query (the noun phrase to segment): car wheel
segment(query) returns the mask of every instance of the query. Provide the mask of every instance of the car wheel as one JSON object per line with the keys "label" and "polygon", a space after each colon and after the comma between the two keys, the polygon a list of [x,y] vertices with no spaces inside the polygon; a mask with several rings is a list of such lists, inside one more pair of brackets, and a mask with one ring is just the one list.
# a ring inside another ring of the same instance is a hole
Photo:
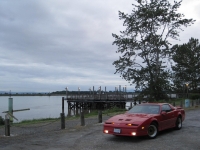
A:
{"label": "car wheel", "polygon": [[148,137],[152,139],[156,137],[158,133],[157,125],[155,123],[151,123],[153,124],[150,124],[147,131]]}
{"label": "car wheel", "polygon": [[176,127],[174,127],[178,130],[180,130],[182,127],[182,121],[181,117],[178,117],[176,121]]}

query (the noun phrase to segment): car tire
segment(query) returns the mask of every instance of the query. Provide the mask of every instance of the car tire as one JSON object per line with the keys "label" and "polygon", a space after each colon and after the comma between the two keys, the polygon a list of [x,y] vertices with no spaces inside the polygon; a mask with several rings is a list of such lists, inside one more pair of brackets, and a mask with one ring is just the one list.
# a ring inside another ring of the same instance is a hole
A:
{"label": "car tire", "polygon": [[158,129],[156,124],[155,123],[151,123],[148,128],[147,130],[147,134],[150,139],[152,139],[156,138],[156,137],[158,133]]}
{"label": "car tire", "polygon": [[179,116],[176,121],[176,124],[175,129],[180,130],[182,127],[182,120],[180,116]]}

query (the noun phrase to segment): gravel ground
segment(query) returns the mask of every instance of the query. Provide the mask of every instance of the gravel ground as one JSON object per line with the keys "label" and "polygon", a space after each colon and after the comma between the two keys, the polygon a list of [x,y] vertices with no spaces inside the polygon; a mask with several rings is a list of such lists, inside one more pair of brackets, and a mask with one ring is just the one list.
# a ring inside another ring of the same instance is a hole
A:
{"label": "gravel ground", "polygon": [[[85,120],[86,126],[80,126],[80,120],[74,120],[66,121],[66,129],[62,130],[60,128],[60,120],[49,124],[41,124],[19,127],[11,126],[11,135],[13,136],[7,137],[4,136],[4,127],[0,127],[0,149],[5,150],[9,150],[13,149],[18,150],[45,150],[43,149],[50,150],[106,150],[112,150],[117,149],[122,150],[126,149],[153,150],[200,150],[200,110],[198,107],[197,109],[188,111],[186,113],[186,119],[183,123],[183,128],[180,130],[176,130],[172,129],[160,132],[157,138],[151,140],[146,137],[123,137],[108,135],[102,133],[103,124],[97,123],[97,118],[88,118]],[[111,116],[103,116],[103,120],[107,119]]]}

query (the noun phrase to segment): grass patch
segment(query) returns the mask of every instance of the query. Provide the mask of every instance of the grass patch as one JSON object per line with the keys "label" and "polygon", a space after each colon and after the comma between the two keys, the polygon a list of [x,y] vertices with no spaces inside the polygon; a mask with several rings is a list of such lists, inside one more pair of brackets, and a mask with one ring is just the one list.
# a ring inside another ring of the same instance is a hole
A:
{"label": "grass patch", "polygon": [[46,123],[56,121],[60,119],[58,118],[40,118],[42,119],[38,119],[26,120],[22,120],[21,122],[13,123],[13,125],[22,125],[20,124],[26,125],[35,124],[42,123]]}
{"label": "grass patch", "polygon": [[[60,120],[60,116],[59,118],[43,118],[39,119],[25,120],[20,121],[22,122],[13,123],[13,125],[32,125],[40,123],[48,123]],[[128,110],[124,109],[122,109],[115,107],[114,108],[105,110],[102,110],[102,115],[114,115],[124,113]],[[85,118],[96,117],[98,116],[98,110],[93,110],[88,113],[85,112],[84,115]],[[68,116],[64,119],[69,120],[80,119],[80,113],[79,115],[73,116]]]}
{"label": "grass patch", "polygon": [[106,113],[110,113],[123,112],[128,111],[125,109],[114,107],[115,108],[105,110],[104,112]]}
{"label": "grass patch", "polygon": [[[124,109],[122,109],[115,107],[111,109],[102,110],[102,115],[106,115],[104,114],[109,115],[107,114],[112,115],[124,113],[128,110]],[[98,116],[98,112],[100,111],[97,110],[93,110],[91,111],[88,113],[89,112],[84,112],[84,116],[85,118],[96,117]],[[79,114],[75,116],[69,116],[65,118],[68,120],[79,119],[80,118],[80,114]]]}
{"label": "grass patch", "polygon": [[32,122],[32,123],[36,122],[40,122],[53,121],[57,120],[59,118],[43,118],[39,119],[27,120],[22,120],[21,123],[27,123]]}

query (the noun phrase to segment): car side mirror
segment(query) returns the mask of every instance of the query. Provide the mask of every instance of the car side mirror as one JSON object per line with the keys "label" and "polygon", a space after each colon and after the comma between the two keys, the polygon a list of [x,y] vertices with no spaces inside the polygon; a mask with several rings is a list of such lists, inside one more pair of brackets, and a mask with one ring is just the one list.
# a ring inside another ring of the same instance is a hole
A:
{"label": "car side mirror", "polygon": [[166,111],[162,111],[161,113],[162,115],[166,115],[167,114]]}

